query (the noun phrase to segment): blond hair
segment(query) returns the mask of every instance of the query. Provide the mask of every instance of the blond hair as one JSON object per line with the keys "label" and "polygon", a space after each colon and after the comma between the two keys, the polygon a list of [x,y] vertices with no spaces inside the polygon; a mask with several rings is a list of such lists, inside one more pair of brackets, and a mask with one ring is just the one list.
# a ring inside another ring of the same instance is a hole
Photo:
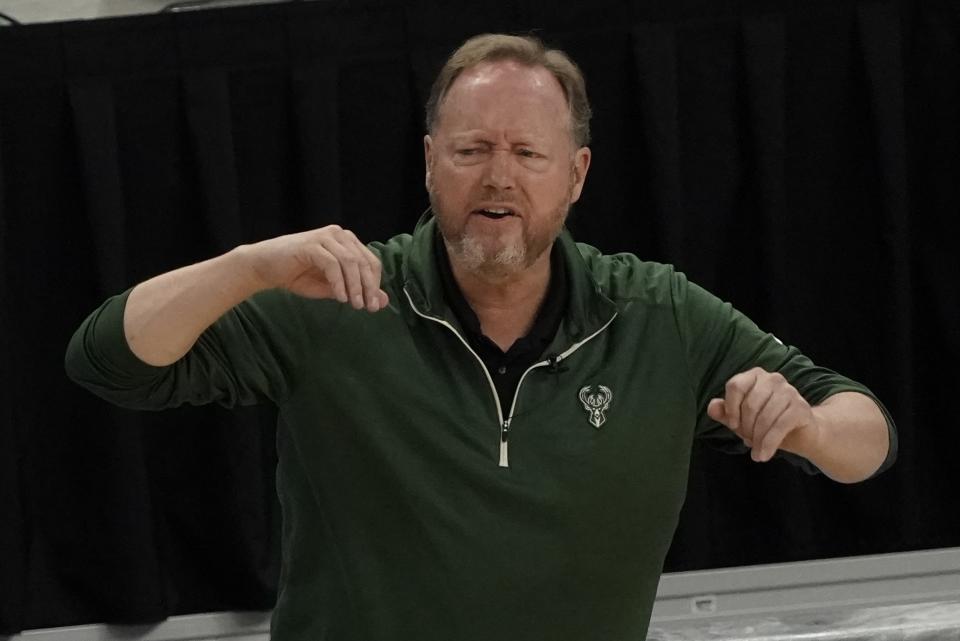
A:
{"label": "blond hair", "polygon": [[511,60],[530,67],[541,66],[551,72],[563,89],[571,115],[571,131],[574,142],[579,148],[590,143],[590,128],[589,123],[592,113],[587,96],[584,78],[579,68],[562,50],[548,49],[540,39],[533,36],[519,36],[500,34],[482,34],[469,39],[450,56],[434,81],[426,106],[426,127],[428,132],[433,133],[439,117],[439,107],[456,78],[465,70],[481,63]]}

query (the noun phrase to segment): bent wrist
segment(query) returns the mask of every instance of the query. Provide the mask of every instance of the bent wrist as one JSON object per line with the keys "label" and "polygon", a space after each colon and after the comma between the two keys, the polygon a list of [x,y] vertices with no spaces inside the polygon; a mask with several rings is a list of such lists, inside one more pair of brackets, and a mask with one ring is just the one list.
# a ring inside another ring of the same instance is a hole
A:
{"label": "bent wrist", "polygon": [[236,247],[220,257],[236,282],[238,286],[245,294],[243,298],[251,296],[261,291],[278,287],[277,283],[272,282],[268,271],[264,267],[264,263],[253,244],[244,244]]}
{"label": "bent wrist", "polygon": [[823,444],[827,436],[828,428],[828,419],[823,414],[820,407],[814,406],[811,410],[812,421],[792,431],[786,436],[780,448],[786,451],[803,457],[816,464],[818,455],[823,449]]}

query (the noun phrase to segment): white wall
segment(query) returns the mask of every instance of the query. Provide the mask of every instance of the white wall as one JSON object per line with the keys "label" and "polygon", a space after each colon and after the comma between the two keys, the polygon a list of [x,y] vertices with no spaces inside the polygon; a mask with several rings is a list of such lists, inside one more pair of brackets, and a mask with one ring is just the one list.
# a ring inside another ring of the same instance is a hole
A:
{"label": "white wall", "polygon": [[226,612],[172,617],[157,625],[89,625],[26,631],[21,634],[10,637],[0,636],[1,641],[269,641],[270,612]]}
{"label": "white wall", "polygon": [[[0,13],[6,14],[22,23],[29,23],[92,19],[113,16],[154,13],[176,0],[0,0]],[[284,0],[224,0],[216,4],[223,5],[255,4],[282,1]],[[0,25],[5,23],[1,20]]]}

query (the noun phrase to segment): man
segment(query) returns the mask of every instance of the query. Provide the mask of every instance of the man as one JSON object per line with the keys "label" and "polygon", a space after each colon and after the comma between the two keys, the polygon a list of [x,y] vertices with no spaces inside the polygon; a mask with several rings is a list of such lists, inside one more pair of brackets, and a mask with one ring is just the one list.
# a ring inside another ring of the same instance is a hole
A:
{"label": "man", "polygon": [[666,265],[646,263],[631,255],[608,256],[572,240],[562,227],[570,206],[581,196],[590,164],[589,109],[582,77],[569,58],[531,38],[490,35],[471,39],[451,56],[433,87],[424,142],[427,186],[432,206],[412,234],[367,246],[337,225],[271,239],[151,279],[106,302],[84,322],[68,348],[67,369],[75,380],[114,402],[144,409],[215,401],[228,406],[267,400],[279,405],[277,486],[284,514],[283,567],[271,633],[276,641],[357,640],[635,640],[644,639],[658,581],[684,496],[693,437],[722,430],[749,447],[756,462],[778,453],[802,458],[842,483],[866,479],[892,462],[892,423],[867,388],[814,364]]}

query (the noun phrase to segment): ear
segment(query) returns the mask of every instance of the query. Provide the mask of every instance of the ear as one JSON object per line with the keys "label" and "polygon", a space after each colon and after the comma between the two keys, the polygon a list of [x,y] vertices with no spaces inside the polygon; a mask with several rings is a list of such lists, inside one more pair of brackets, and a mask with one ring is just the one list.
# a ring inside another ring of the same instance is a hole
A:
{"label": "ear", "polygon": [[591,160],[591,151],[589,147],[581,147],[575,152],[573,164],[573,170],[574,178],[571,196],[571,203],[575,203],[579,198],[583,188]]}
{"label": "ear", "polygon": [[424,136],[423,140],[424,144],[425,174],[425,186],[428,192],[432,190],[432,172],[431,172],[433,164],[433,142],[431,137],[429,134]]}

